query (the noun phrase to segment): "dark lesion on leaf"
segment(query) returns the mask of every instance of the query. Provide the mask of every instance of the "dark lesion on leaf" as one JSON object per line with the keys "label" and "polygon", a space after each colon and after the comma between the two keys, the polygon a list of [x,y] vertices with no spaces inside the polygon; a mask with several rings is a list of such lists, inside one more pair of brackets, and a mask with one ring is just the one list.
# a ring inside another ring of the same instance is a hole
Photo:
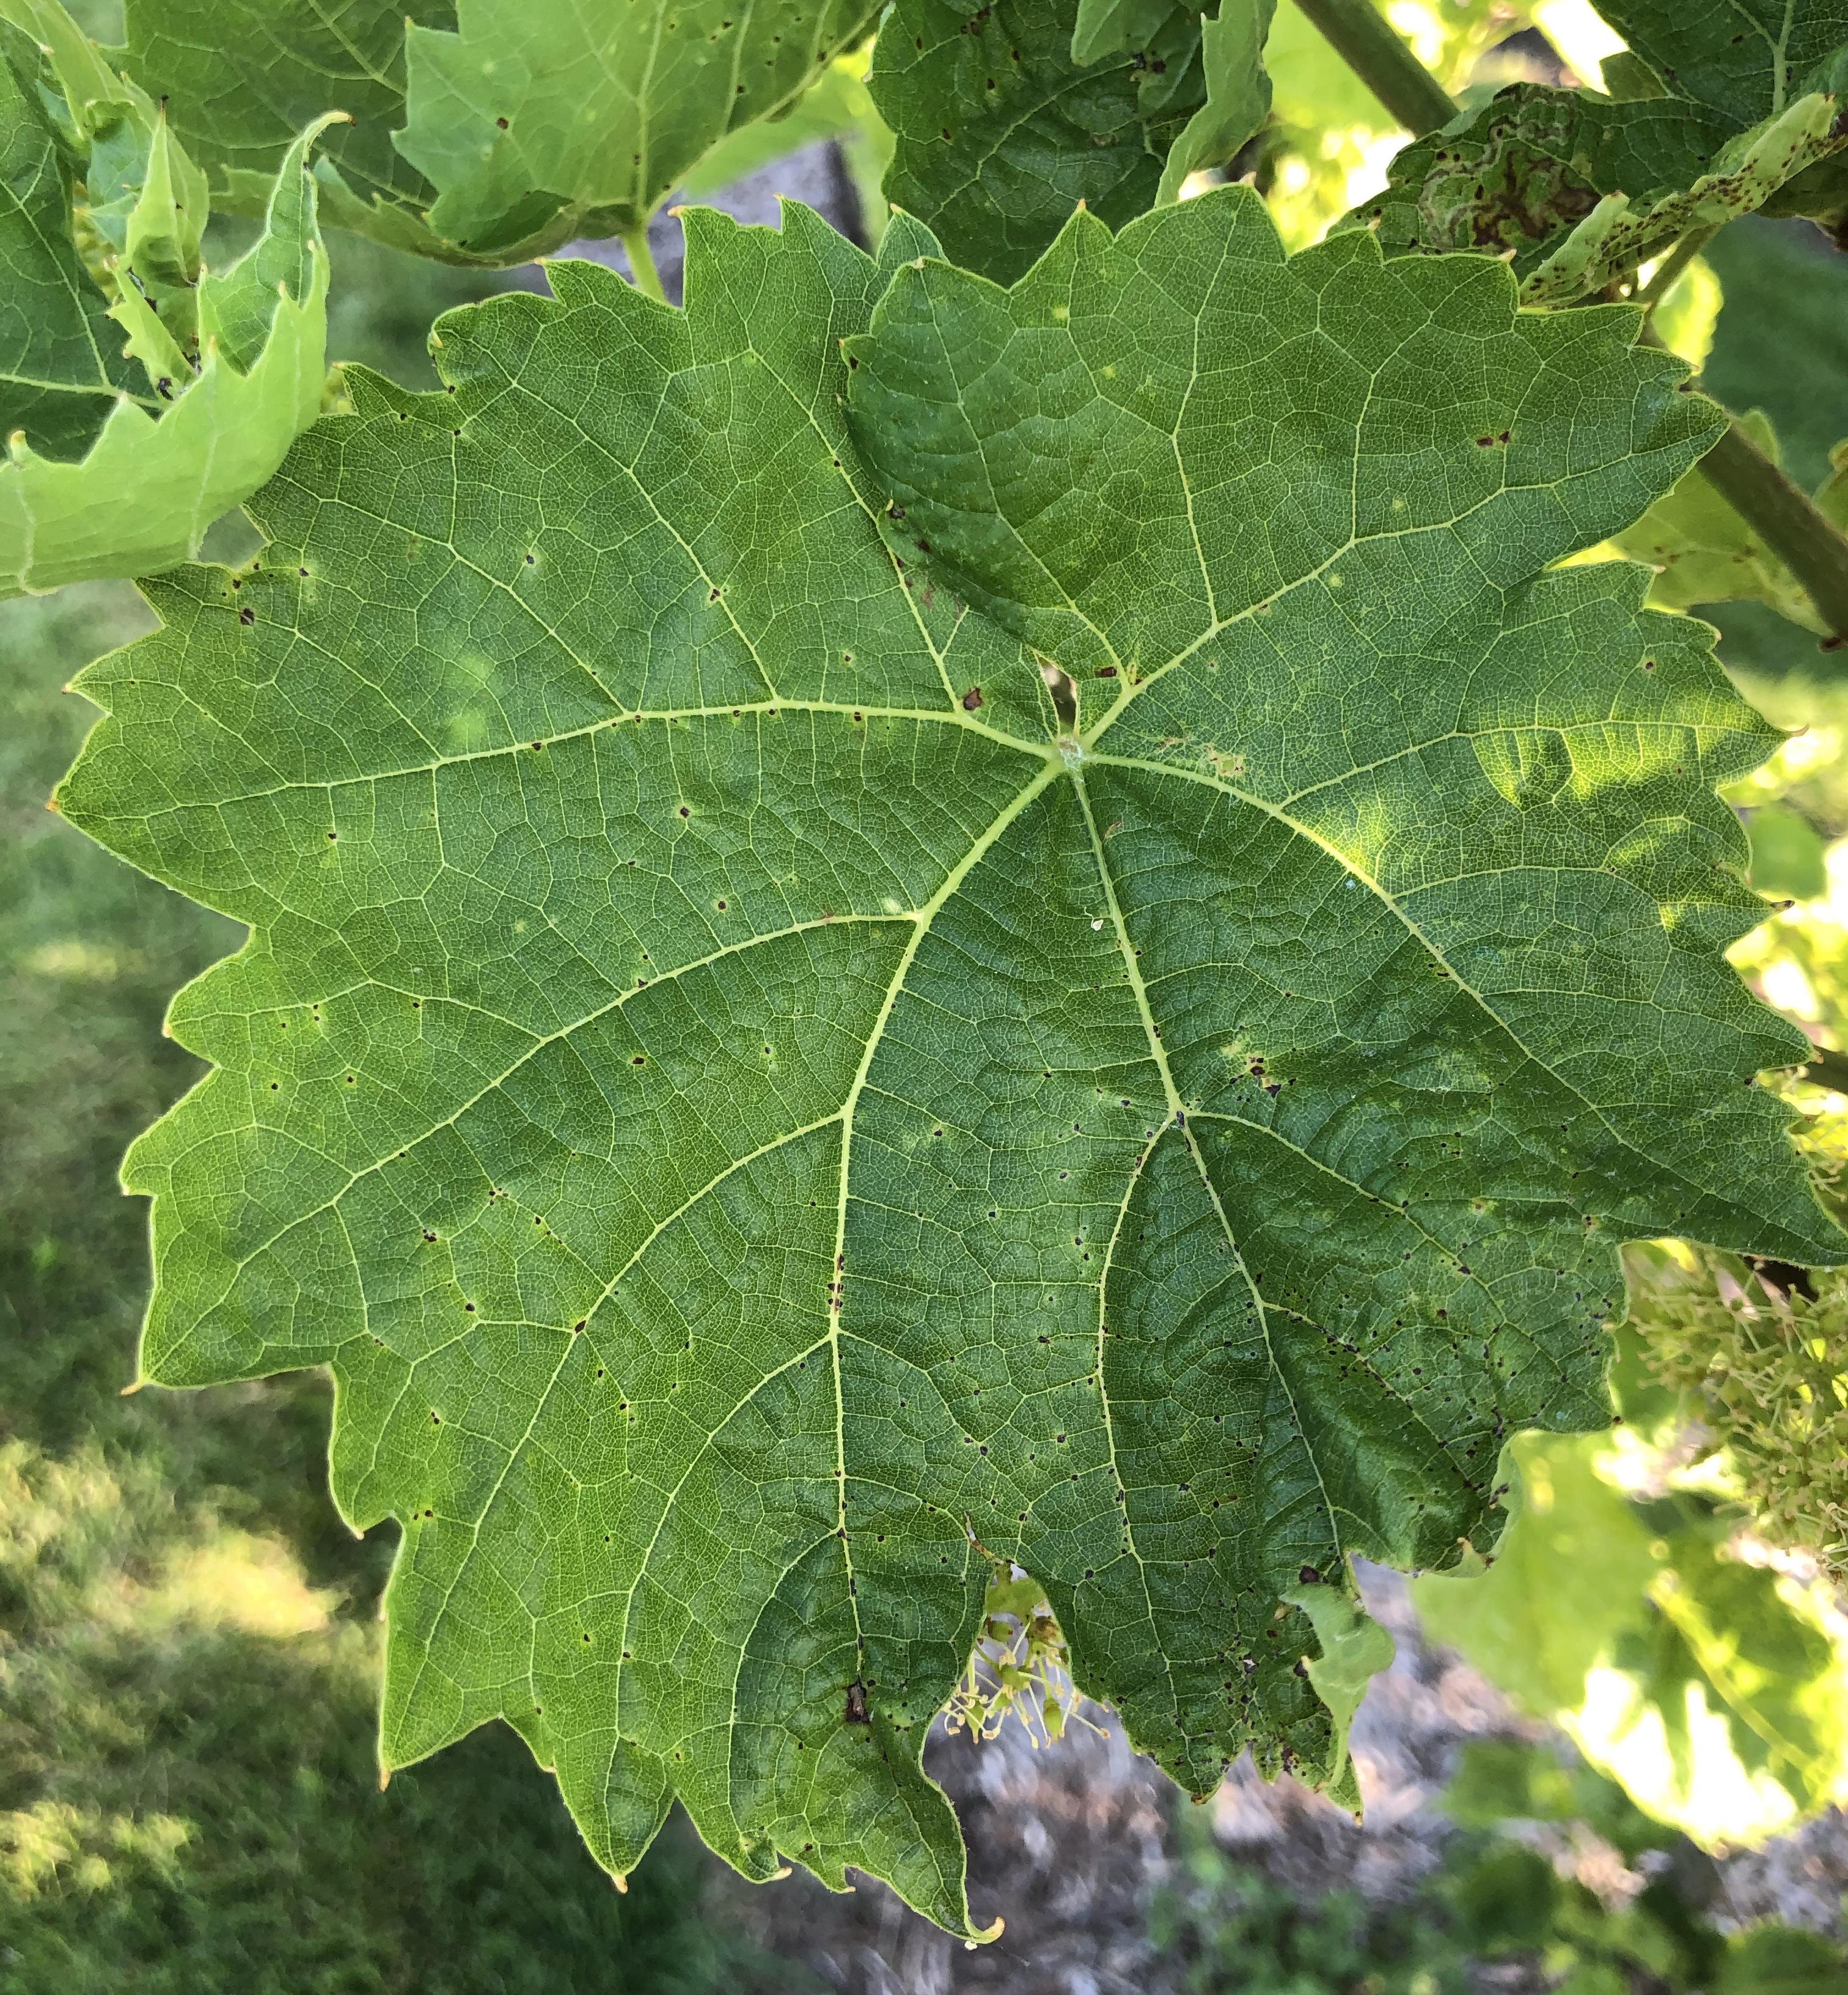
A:
{"label": "dark lesion on leaf", "polygon": [[1411,249],[1429,253],[1470,250],[1514,257],[1517,273],[1524,275],[1548,247],[1592,211],[1622,176],[1603,142],[1612,137],[1586,108],[1565,93],[1518,84],[1503,91],[1462,131],[1452,129],[1409,147],[1394,161],[1389,188],[1349,220],[1377,228],[1389,255]]}

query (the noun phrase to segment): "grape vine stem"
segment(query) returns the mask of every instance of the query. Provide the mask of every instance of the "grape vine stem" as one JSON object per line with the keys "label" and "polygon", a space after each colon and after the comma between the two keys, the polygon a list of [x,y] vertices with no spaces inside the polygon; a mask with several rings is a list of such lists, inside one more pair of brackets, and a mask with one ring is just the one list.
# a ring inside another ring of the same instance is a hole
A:
{"label": "grape vine stem", "polygon": [[1300,10],[1389,112],[1416,136],[1444,125],[1457,115],[1458,107],[1414,52],[1370,0],[1299,0]]}
{"label": "grape vine stem", "polygon": [[646,222],[634,228],[621,232],[620,238],[626,253],[633,282],[638,289],[656,300],[665,302],[665,293],[649,242]]}
{"label": "grape vine stem", "polygon": [[1723,225],[1715,225],[1689,230],[1661,259],[1647,283],[1637,289],[1632,301],[1642,305],[1651,315],[1672,290],[1676,282]]}
{"label": "grape vine stem", "polygon": [[1803,587],[1833,635],[1823,641],[1826,648],[1835,649],[1848,642],[1848,540],[1734,420],[1699,467],[1708,482],[1761,535]]}
{"label": "grape vine stem", "polygon": [[[1829,649],[1848,642],[1848,540],[1744,431],[1728,410],[1728,427],[1699,467],[1703,476],[1782,560],[1806,592],[1833,635],[1823,641]],[[1370,0],[1298,0],[1301,12],[1383,106],[1416,137],[1442,128],[1459,115],[1459,106]],[[1668,281],[1648,287],[1639,301],[1652,307],[1705,242],[1705,234],[1691,246],[1685,241],[1664,259]],[[1646,322],[1643,338],[1661,345]]]}

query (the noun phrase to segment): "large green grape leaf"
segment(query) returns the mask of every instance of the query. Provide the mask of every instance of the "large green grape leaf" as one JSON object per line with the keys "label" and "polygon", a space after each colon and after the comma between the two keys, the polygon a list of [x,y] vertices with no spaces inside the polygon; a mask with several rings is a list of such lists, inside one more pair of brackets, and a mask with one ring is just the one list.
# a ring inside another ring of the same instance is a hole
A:
{"label": "large green grape leaf", "polygon": [[1260,58],[1275,0],[1226,0],[1212,17],[1183,0],[1088,10],[1076,0],[897,0],[881,26],[869,81],[875,102],[897,139],[884,190],[892,204],[926,221],[958,263],[1004,282],[1017,276],[1044,251],[1079,203],[1116,226],[1176,194],[1188,172],[1229,160],[1264,122],[1270,98]]}
{"label": "large green grape leaf", "polygon": [[307,118],[334,108],[353,113],[355,127],[334,142],[322,176],[330,220],[417,252],[461,263],[516,263],[583,234],[609,234],[637,226],[707,153],[730,135],[794,103],[835,53],[863,33],[874,10],[866,0],[787,0],[742,10],[725,0],[663,0],[596,9],[567,0],[350,1],[333,9],[322,0],[128,0],[129,64],[150,92],[173,96],[183,135],[230,192],[245,198]]}
{"label": "large green grape leaf", "polygon": [[338,1379],[332,1482],[354,1523],[399,1519],[381,1746],[393,1767],[504,1715],[557,1775],[598,1858],[626,1870],[678,1794],[712,1846],[749,1874],[859,1865],[950,1927],[967,1922],[955,1822],[918,1756],[975,1636],[992,1560],[1017,1561],[1057,1611],[1078,1681],[1196,1794],[1243,1749],[1341,1791],[1345,1743],[1308,1665],[1348,1698],[1368,1644],[1326,1658],[1291,1588],[1348,1585],[1343,1553],[1438,1568],[1486,1528],[1503,1434],[1597,1425],[1621,1239],[1680,1232],[1799,1262],[1840,1253],[1757,1071],[1802,1058],[1802,1035],[1751,1002],[1721,953],[1758,915],[1737,822],[1713,795],[1778,739],[1716,670],[1702,627],[1642,609],[1637,569],[1551,565],[1625,525],[1707,447],[1720,420],[1621,308],[1520,314],[1508,273],[1483,258],[1382,260],[1363,234],[1286,259],[1259,198],[1232,187],[1109,230],[1082,215],[1012,293],[945,266],[902,216],[874,263],[798,207],[778,235],[692,211],[684,314],[585,266],[441,321],[437,394],[353,376],[354,414],[317,424],[252,508],[269,544],[245,569],[190,568],[151,585],[163,627],[84,676],[106,714],[59,796],[72,822],[158,878],[251,925],[249,943],[175,1000],[170,1028],[215,1070],[131,1152],[125,1182],[156,1200],[146,1375],[180,1385],[327,1363]]}
{"label": "large green grape leaf", "polygon": [[[326,268],[307,161],[316,127],[297,138],[272,183],[266,225],[247,253],[221,272],[202,269],[197,256],[205,216],[200,179],[154,107],[108,70],[63,12],[33,0],[55,60],[3,21],[0,67],[0,266],[9,281],[0,315],[0,414],[9,443],[0,472],[0,599],[88,579],[144,573],[191,558],[210,525],[270,478],[296,435],[319,414],[324,379]],[[76,201],[80,172],[87,197],[81,214]]]}

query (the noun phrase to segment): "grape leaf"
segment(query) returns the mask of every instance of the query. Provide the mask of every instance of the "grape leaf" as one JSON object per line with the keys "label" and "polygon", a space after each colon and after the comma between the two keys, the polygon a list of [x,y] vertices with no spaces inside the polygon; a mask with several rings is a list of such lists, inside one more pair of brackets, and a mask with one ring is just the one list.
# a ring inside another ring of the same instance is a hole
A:
{"label": "grape leaf", "polygon": [[404,116],[406,26],[453,27],[453,0],[348,0],[331,10],[321,0],[126,0],[124,67],[152,97],[167,101],[177,130],[208,175],[215,200],[231,211],[261,213],[279,160],[297,133],[312,119],[335,108],[349,112],[354,122],[331,132],[317,172],[328,221],[431,255],[443,249],[420,218],[434,193],[392,140]]}
{"label": "grape leaf", "polygon": [[729,134],[793,104],[835,54],[862,33],[873,10],[865,0],[831,0],[739,12],[723,0],[660,0],[613,9],[587,9],[562,0],[351,0],[332,12],[319,0],[128,0],[130,71],[153,94],[173,95],[183,135],[233,198],[248,203],[297,125],[335,107],[353,113],[356,126],[335,142],[321,174],[329,220],[412,252],[461,263],[514,264],[585,234],[609,234],[638,225],[704,155]]}
{"label": "grape leaf", "polygon": [[[1263,57],[1274,88],[1274,124],[1267,142],[1267,198],[1288,243],[1301,246],[1319,239],[1353,204],[1348,188],[1360,174],[1370,187],[1380,179],[1380,164],[1404,138],[1400,125],[1291,0],[1280,0]],[[1532,24],[1530,0],[1444,0],[1401,10],[1397,17],[1421,62],[1453,93],[1464,89],[1482,57],[1494,45]]]}
{"label": "grape leaf", "polygon": [[1828,1804],[1848,1767],[1848,1654],[1830,1634],[1830,1611],[1821,1600],[1723,1552],[1734,1525],[1689,1496],[1633,1502],[1598,1471],[1603,1438],[1524,1436],[1511,1444],[1510,1458],[1525,1492],[1492,1569],[1475,1578],[1428,1576],[1414,1581],[1414,1597],[1425,1626],[1536,1715],[1561,1722],[1593,1763],[1616,1776],[1642,1808],[1707,1846],[1758,1842]]}
{"label": "grape leaf", "polygon": [[832,58],[821,77],[788,112],[736,131],[705,156],[681,183],[690,197],[714,193],[803,147],[828,140],[850,146],[857,140],[890,143],[865,84],[871,43]]}
{"label": "grape leaf", "polygon": [[458,247],[486,253],[545,229],[557,239],[635,229],[703,155],[739,128],[792,105],[838,51],[857,42],[876,9],[866,0],[811,0],[809,5],[739,9],[732,0],[655,0],[598,14],[568,0],[458,0],[456,33],[415,26],[407,29],[407,117],[397,146],[440,191],[428,218],[434,231]]}
{"label": "grape leaf", "polygon": [[[0,599],[84,579],[146,572],[191,558],[210,524],[269,479],[294,438],[319,414],[324,373],[326,266],[306,159],[318,127],[298,137],[274,181],[266,227],[249,252],[221,273],[198,265],[204,190],[156,108],[111,74],[60,10],[43,9],[54,63],[9,26],[0,72],[0,136],[8,199],[0,207],[0,264],[12,282],[0,328],[0,415],[9,436],[9,458],[0,465]],[[81,228],[74,180],[87,175]]]}
{"label": "grape leaf", "polygon": [[[1631,44],[1627,52],[1606,63],[1606,84],[1616,96],[1661,95],[1681,106],[1702,126],[1709,151],[1780,115],[1803,95],[1820,92],[1841,101],[1848,96],[1848,6],[1841,0],[1703,0],[1695,7],[1665,6],[1658,0],[1619,1],[1602,11]],[[1800,171],[1765,197],[1762,211],[1771,215],[1809,215],[1837,230],[1848,225],[1848,153],[1839,149]],[[1839,136],[1848,137],[1848,115],[1843,115]]]}
{"label": "grape leaf", "polygon": [[1388,191],[1351,218],[1380,228],[1383,241],[1401,250],[1479,247],[1514,253],[1535,303],[1560,304],[1597,288],[1690,229],[1711,228],[1751,211],[1831,217],[1848,207],[1848,5],[1833,0],[1706,0],[1695,7],[1642,0],[1602,9],[1631,47],[1607,68],[1611,96],[1514,86],[1476,115],[1409,147],[1393,162]]}
{"label": "grape leaf", "polygon": [[1675,99],[1692,108],[1716,135],[1732,136],[1778,113],[1805,92],[1825,87],[1815,75],[1848,40],[1848,0],[1599,0],[1599,12]]}
{"label": "grape leaf", "polygon": [[1848,125],[1839,118],[1836,98],[1814,92],[1720,147],[1709,168],[1685,189],[1678,188],[1634,203],[1624,191],[1606,194],[1535,269],[1523,286],[1523,302],[1538,305],[1565,304],[1606,288],[1689,233],[1710,234],[1742,215],[1756,212],[1817,164],[1826,163],[1848,142]]}
{"label": "grape leaf", "polygon": [[92,443],[122,394],[149,392],[146,379],[122,353],[121,334],[108,319],[108,301],[86,271],[72,233],[75,147],[64,142],[40,88],[38,50],[19,29],[0,19],[0,270],[5,280],[0,311],[0,431],[9,438],[22,432],[35,448],[53,455],[75,455]]}
{"label": "grape leaf", "polygon": [[132,1151],[124,1182],[156,1200],[146,1375],[180,1385],[327,1363],[338,1379],[332,1482],[355,1524],[399,1519],[381,1741],[395,1767],[503,1715],[532,1743],[606,1865],[631,1866],[677,1794],[711,1846],[749,1875],[859,1866],[950,1928],[967,1927],[956,1827],[918,1755],[967,1658],[996,1560],[1037,1578],[1068,1640],[1075,1678],[1196,1794],[1242,1750],[1344,1788],[1345,1738],[1307,1671],[1319,1643],[1290,1588],[1350,1589],[1343,1554],[1442,1567],[1485,1522],[1502,1434],[1599,1424],[1621,1238],[1680,1232],[1800,1262],[1841,1252],[1756,1071],[1802,1058],[1802,1036],[1750,1001],[1721,953],[1758,915],[1737,822],[1713,795],[1779,739],[1718,672],[1701,626],[1644,610],[1634,568],[1550,566],[1622,527],[1708,447],[1720,420],[1621,308],[1519,314],[1508,273],[1482,258],[1382,260],[1365,235],[1286,259],[1259,198],[1230,187],[1109,231],[1082,214],[1011,294],[939,263],[917,223],[896,217],[876,264],[798,207],[780,235],[691,211],[684,314],[585,265],[441,321],[441,393],[417,397],[354,371],[354,414],[317,424],[252,509],[269,545],[245,570],[185,569],[149,587],[163,627],[81,682],[105,712],[59,797],[71,821],[146,871],[251,925],[249,944],[176,998],[170,1029],[215,1070]]}
{"label": "grape leaf", "polygon": [[[1648,599],[1662,609],[1685,610],[1704,604],[1743,599],[1760,600],[1791,621],[1826,638],[1831,630],[1786,565],[1709,481],[1691,473],[1613,541],[1623,554],[1656,571]],[[1819,509],[1848,534],[1848,441],[1834,452],[1835,471],[1815,496]],[[1754,410],[1738,419],[1754,441],[1775,462],[1781,461],[1778,442],[1768,417]]]}
{"label": "grape leaf", "polygon": [[1179,199],[1185,180],[1194,172],[1229,163],[1264,123],[1271,106],[1271,85],[1262,60],[1277,0],[1223,0],[1218,14],[1203,17],[1201,25],[1201,60],[1205,99],[1170,148],[1156,196],[1159,204]]}
{"label": "grape leaf", "polygon": [[[1631,43],[1631,60],[1645,64],[1663,89],[1705,115],[1716,138],[1723,140],[1779,113],[1802,94],[1818,92],[1848,99],[1848,6],[1840,0],[1723,0],[1691,9],[1644,0],[1603,10]],[[1766,199],[1764,211],[1774,215],[1810,215],[1838,229],[1848,223],[1848,157],[1839,151],[1802,172]]]}
{"label": "grape leaf", "polygon": [[[1305,1659],[1305,1674],[1333,1719],[1338,1751],[1345,1755],[1348,1731],[1373,1676],[1390,1667],[1396,1656],[1396,1645],[1387,1630],[1336,1590],[1318,1584],[1301,1584],[1285,1588],[1280,1597],[1307,1615],[1314,1629],[1320,1653]],[[1350,1793],[1359,1816],[1358,1780],[1347,1780],[1345,1757],[1332,1769],[1328,1787],[1335,1792]]]}
{"label": "grape leaf", "polygon": [[869,81],[875,102],[897,139],[884,188],[890,203],[926,221],[954,260],[1003,282],[1018,276],[1044,250],[1078,203],[1114,225],[1175,197],[1188,172],[1229,160],[1264,121],[1270,97],[1260,57],[1275,0],[1225,0],[1215,17],[1178,0],[1088,11],[1073,0],[1003,0],[978,7],[965,0],[899,0],[882,23]]}

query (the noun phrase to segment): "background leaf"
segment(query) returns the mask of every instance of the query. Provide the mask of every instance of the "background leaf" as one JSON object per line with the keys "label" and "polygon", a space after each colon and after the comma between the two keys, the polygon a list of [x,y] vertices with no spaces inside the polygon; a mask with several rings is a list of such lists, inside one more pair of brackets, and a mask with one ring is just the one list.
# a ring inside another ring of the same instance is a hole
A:
{"label": "background leaf", "polygon": [[[1266,142],[1267,199],[1287,242],[1294,249],[1320,239],[1332,223],[1385,181],[1387,165],[1409,137],[1291,0],[1280,0],[1266,47],[1265,65],[1274,84],[1274,125]],[[1466,93],[1481,60],[1496,45],[1531,25],[1534,7],[1515,0],[1394,0],[1392,21],[1409,39],[1418,58],[1453,95]]]}
{"label": "background leaf", "polygon": [[91,445],[124,393],[152,397],[146,377],[122,353],[122,333],[108,321],[108,302],[85,269],[71,235],[74,149],[62,139],[36,86],[42,67],[37,47],[11,22],[0,19],[0,273],[4,277],[3,302],[0,302],[0,434],[23,433],[31,448],[50,457],[74,458]]}
{"label": "background leaf", "polygon": [[269,479],[294,438],[320,413],[325,377],[327,257],[317,232],[314,188],[306,165],[313,129],[297,140],[279,173],[264,232],[246,254],[221,276],[207,273],[199,287],[199,317],[208,342],[196,378],[183,357],[173,402],[156,420],[142,403],[120,395],[94,441],[81,460],[54,459],[17,442],[0,470],[0,597],[46,591],[77,580],[153,572],[196,555],[207,528]]}
{"label": "background leaf", "polygon": [[1745,214],[1764,208],[1804,173],[1840,151],[1848,129],[1838,118],[1836,98],[1812,92],[1721,147],[1710,167],[1689,187],[1633,203],[1626,191],[1609,196],[1579,222],[1528,279],[1522,292],[1526,303],[1558,304],[1599,293],[1690,233],[1709,234]]}
{"label": "background leaf", "polygon": [[329,111],[345,110],[354,121],[330,132],[321,176],[332,220],[383,235],[406,246],[437,247],[418,218],[433,192],[392,139],[404,118],[404,40],[407,22],[433,29],[454,26],[451,0],[346,0],[334,13],[316,0],[126,0],[125,70],[153,98],[163,101],[193,156],[207,170],[216,201],[234,211],[261,215],[283,154],[303,126]]}
{"label": "background leaf", "polygon": [[1780,112],[1808,89],[1820,87],[1811,75],[1848,40],[1848,6],[1841,0],[1707,0],[1691,6],[1675,0],[1598,0],[1598,11],[1674,98],[1690,106],[1722,137],[1730,136]]}
{"label": "background leaf", "polygon": [[559,243],[581,233],[608,234],[636,228],[699,159],[735,129],[792,105],[838,52],[858,43],[874,11],[866,0],[819,0],[808,12],[785,6],[739,9],[732,0],[650,0],[598,15],[569,0],[458,0],[456,32],[415,26],[406,29],[407,118],[397,146],[439,191],[428,216],[431,229],[458,249],[489,256],[542,235]]}
{"label": "background leaf", "polygon": [[320,177],[327,220],[405,251],[461,263],[514,265],[584,235],[608,235],[636,225],[726,136],[793,105],[834,54],[859,39],[871,16],[866,0],[824,0],[814,9],[736,9],[718,0],[588,11],[561,0],[351,0],[333,15],[314,0],[128,0],[129,72],[152,94],[173,98],[176,120],[228,205],[260,208],[264,179],[297,128],[330,109],[350,112],[355,124],[334,135]]}
{"label": "background leaf", "polygon": [[[1791,622],[1823,637],[1829,628],[1782,561],[1709,482],[1692,472],[1613,543],[1626,555],[1655,570],[1650,599],[1665,609],[1685,609],[1707,604],[1749,599],[1762,603]],[[1819,509],[1848,531],[1848,442],[1837,450],[1843,467],[1834,472],[1815,494]],[[1780,460],[1778,439],[1763,411],[1750,410],[1739,420],[1747,433],[1775,462]]]}
{"label": "background leaf", "polygon": [[1510,1457],[1525,1493],[1490,1571],[1476,1578],[1425,1577],[1414,1582],[1414,1597],[1425,1626],[1534,1713],[1559,1722],[1593,1763],[1611,1771],[1646,1811],[1706,1846],[1752,1842],[1787,1828],[1832,1801],[1848,1773],[1848,1664],[1823,1605],[1772,1571],[1723,1554],[1734,1526],[1689,1495],[1632,1502],[1610,1478],[1608,1437],[1524,1436],[1510,1443]]}
{"label": "background leaf", "polygon": [[[1006,0],[978,9],[960,0],[901,0],[883,23],[869,81],[875,101],[897,139],[885,185],[889,201],[929,224],[953,260],[1002,282],[1018,276],[1050,243],[1078,203],[1114,226],[1175,195],[1187,171],[1228,160],[1262,123],[1270,99],[1260,60],[1274,0],[1225,0],[1204,52],[1200,11],[1185,4],[1114,9],[1089,22],[1073,0]],[[1084,35],[1088,60],[1074,60],[1074,32]]]}
{"label": "background leaf", "polygon": [[[1394,158],[1386,190],[1356,211],[1349,224],[1375,228],[1389,254],[1473,249],[1511,256],[1515,270],[1534,287],[1530,302],[1566,301],[1663,248],[1686,227],[1713,225],[1757,206],[1819,149],[1839,146],[1822,100],[1808,101],[1786,121],[1722,145],[1689,105],[1668,97],[1626,102],[1524,84],[1508,87],[1473,118],[1419,140]],[[1567,248],[1576,238],[1585,246],[1575,258]]]}

